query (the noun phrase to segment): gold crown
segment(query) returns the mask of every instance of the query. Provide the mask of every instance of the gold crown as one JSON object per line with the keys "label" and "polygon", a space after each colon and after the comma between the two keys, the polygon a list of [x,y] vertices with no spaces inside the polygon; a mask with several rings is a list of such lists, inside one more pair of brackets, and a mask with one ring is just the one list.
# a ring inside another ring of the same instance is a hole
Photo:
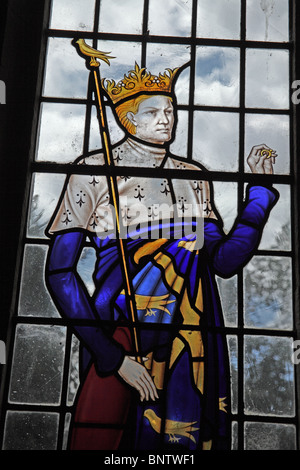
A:
{"label": "gold crown", "polygon": [[122,100],[133,98],[134,95],[144,92],[156,93],[160,92],[165,93],[171,93],[172,89],[172,84],[177,72],[178,72],[179,68],[171,69],[167,68],[163,75],[161,73],[157,76],[153,75],[144,68],[140,68],[136,62],[135,69],[128,72],[128,76],[124,75],[124,78],[117,83],[113,80],[106,79],[102,79],[102,87],[107,93],[114,104],[116,104]]}

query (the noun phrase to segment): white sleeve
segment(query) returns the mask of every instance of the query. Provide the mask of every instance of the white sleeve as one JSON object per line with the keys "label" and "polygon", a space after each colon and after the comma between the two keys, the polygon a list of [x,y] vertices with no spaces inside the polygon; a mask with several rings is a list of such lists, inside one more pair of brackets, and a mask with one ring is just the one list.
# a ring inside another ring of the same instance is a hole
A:
{"label": "white sleeve", "polygon": [[78,175],[72,174],[67,182],[61,201],[58,205],[52,221],[47,232],[51,234],[67,230],[78,228],[95,232],[96,227],[96,223],[99,218],[99,205],[105,206],[109,201],[109,197],[107,181],[105,176]]}

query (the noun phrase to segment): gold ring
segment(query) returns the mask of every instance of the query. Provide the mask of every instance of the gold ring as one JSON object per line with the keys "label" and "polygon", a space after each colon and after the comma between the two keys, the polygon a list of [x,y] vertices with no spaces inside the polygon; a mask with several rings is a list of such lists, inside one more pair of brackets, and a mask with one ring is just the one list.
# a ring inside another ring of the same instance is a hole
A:
{"label": "gold ring", "polygon": [[271,158],[273,150],[271,149],[263,149],[261,152],[261,156],[266,156],[267,159]]}

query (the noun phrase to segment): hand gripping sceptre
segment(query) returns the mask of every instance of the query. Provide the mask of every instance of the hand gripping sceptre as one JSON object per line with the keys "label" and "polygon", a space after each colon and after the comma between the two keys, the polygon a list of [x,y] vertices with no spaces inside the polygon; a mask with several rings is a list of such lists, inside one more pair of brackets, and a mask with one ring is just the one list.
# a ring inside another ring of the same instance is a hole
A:
{"label": "hand gripping sceptre", "polygon": [[[114,57],[109,56],[108,53],[99,51],[86,44],[82,38],[75,41],[78,46],[81,56],[90,58],[89,67],[94,77],[98,114],[100,129],[100,133],[102,138],[105,160],[108,167],[113,167],[114,163],[111,157],[111,148],[108,130],[105,108],[101,91],[100,63],[97,59],[104,60],[109,66],[110,64],[109,59]],[[119,214],[118,191],[115,179],[110,174],[109,181],[115,214],[117,229],[117,236],[120,249],[121,259],[125,280],[125,291],[133,325],[133,334],[135,353],[138,362],[143,363],[139,352],[139,345],[136,327],[137,320],[136,309],[129,276],[124,245],[121,235],[121,230]]]}

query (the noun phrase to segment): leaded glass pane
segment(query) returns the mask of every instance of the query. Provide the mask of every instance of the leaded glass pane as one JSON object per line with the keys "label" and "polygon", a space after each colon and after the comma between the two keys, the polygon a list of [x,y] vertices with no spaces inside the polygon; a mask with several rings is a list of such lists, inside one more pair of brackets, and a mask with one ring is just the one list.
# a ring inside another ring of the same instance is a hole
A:
{"label": "leaded glass pane", "polygon": [[16,330],[16,334],[9,395],[9,403],[20,403],[59,405],[62,383],[64,357],[65,339],[65,328],[58,326],[19,324]]}
{"label": "leaded glass pane", "polygon": [[178,0],[175,2],[171,0],[166,0],[162,2],[159,0],[150,0],[149,5],[149,20],[148,25],[150,34],[156,35],[177,36],[189,36],[191,31],[192,0]]}
{"label": "leaded glass pane", "polygon": [[296,450],[296,429],[294,425],[267,423],[257,423],[245,422],[245,450],[272,450],[281,451]]}
{"label": "leaded glass pane", "polygon": [[71,406],[73,405],[80,382],[79,375],[79,351],[80,347],[78,338],[72,335],[72,342],[70,356],[70,362],[68,382],[68,386],[67,405]]}
{"label": "leaded glass pane", "polygon": [[216,181],[213,185],[214,197],[214,201],[216,209],[222,218],[224,231],[228,234],[232,227],[236,218],[238,197],[238,192],[237,184],[233,182]]}
{"label": "leaded glass pane", "polygon": [[229,279],[223,279],[217,276],[217,281],[220,294],[222,301],[224,317],[225,325],[230,327],[231,326],[237,326],[237,311],[238,313],[237,304],[237,277],[235,276]]}
{"label": "leaded glass pane", "polygon": [[245,363],[244,367],[245,375],[245,388],[244,392],[245,408],[246,414],[253,414],[275,416],[294,416],[295,412],[294,379],[294,367],[291,359],[292,355],[292,342],[290,338],[271,337],[263,336],[251,336],[245,335]]}
{"label": "leaded glass pane", "polygon": [[41,110],[40,129],[36,157],[37,161],[46,161],[62,163],[71,163],[83,152],[84,123],[85,121],[85,107],[81,105],[55,103],[43,103]]}
{"label": "leaded glass pane", "polygon": [[179,156],[183,157],[187,157],[188,137],[188,112],[184,111],[178,111],[178,121],[176,129],[176,136],[174,141],[170,147],[171,152]]}
{"label": "leaded glass pane", "polygon": [[32,177],[32,184],[27,231],[27,236],[33,238],[45,238],[45,230],[52,216],[57,203],[66,178],[66,176],[62,174],[40,173],[34,173]]}
{"label": "leaded glass pane", "polygon": [[24,252],[20,294],[18,315],[42,317],[55,317],[59,316],[55,306],[45,285],[44,274],[47,253],[48,251],[48,247],[43,245],[26,245]]}
{"label": "leaded glass pane", "polygon": [[[248,155],[255,141],[260,144],[265,144],[275,150],[278,155],[274,168],[274,172],[277,174],[288,174],[290,171],[290,120],[289,116],[285,115],[257,114],[246,114],[245,119],[245,153]],[[249,173],[250,170],[246,164],[245,171]]]}
{"label": "leaded glass pane", "polygon": [[56,448],[59,420],[59,415],[55,413],[47,412],[8,411],[5,424],[5,437],[3,446],[3,450],[55,450]]}
{"label": "leaded glass pane", "polygon": [[67,450],[68,446],[68,442],[69,430],[70,424],[72,417],[71,413],[66,413],[65,418],[64,436],[62,448],[63,450]]}
{"label": "leaded glass pane", "polygon": [[84,31],[90,31],[93,29],[95,0],[85,0],[84,3],[80,0],[53,0],[52,4],[50,24],[50,28],[57,29],[66,29]]}
{"label": "leaded glass pane", "polygon": [[[190,45],[174,44],[148,43],[147,46],[147,52],[146,65],[148,70],[153,74],[158,74],[166,68],[165,57],[168,56],[168,66],[172,69],[183,66],[190,61],[191,48]],[[189,104],[190,76],[190,68],[188,67],[181,72],[176,81],[175,86],[175,93],[178,104]]]}
{"label": "leaded glass pane", "polygon": [[134,69],[135,62],[139,65],[141,65],[141,43],[137,41],[133,42],[102,40],[98,42],[97,48],[101,51],[111,52],[111,56],[117,57],[110,60],[110,64],[109,68],[104,62],[101,66],[101,74],[102,78],[113,79],[116,83],[124,77],[124,70],[128,71]]}
{"label": "leaded glass pane", "polygon": [[240,57],[239,59],[240,52],[238,48],[222,47],[197,46],[195,89],[194,102],[198,105],[223,106],[239,106]]}
{"label": "leaded glass pane", "polygon": [[279,191],[280,197],[278,202],[271,213],[258,248],[262,249],[290,251],[291,247],[291,212],[290,208],[291,204],[291,200],[290,187],[287,185],[273,185]]}
{"label": "leaded glass pane", "polygon": [[255,49],[247,49],[246,54],[246,107],[284,109],[289,108],[289,53],[287,50]]}
{"label": "leaded glass pane", "polygon": [[[238,171],[238,166],[239,140],[238,141],[239,118],[239,114],[220,112],[196,111],[194,118],[194,140],[193,147],[194,159],[210,170],[227,171]],[[217,132],[218,138],[215,138]]]}
{"label": "leaded glass pane", "polygon": [[289,0],[247,0],[247,10],[246,14],[247,20],[247,25],[246,29],[247,33],[247,39],[258,41],[274,41],[285,42],[289,40]]}
{"label": "leaded glass pane", "polygon": [[245,326],[266,328],[291,330],[293,323],[292,296],[291,260],[288,258],[267,256],[256,256],[249,262],[244,271],[245,299]]}
{"label": "leaded glass pane", "polygon": [[96,258],[95,249],[87,247],[83,249],[83,250],[81,255],[77,266],[77,270],[80,276],[84,282],[91,296],[94,292],[95,288],[94,282],[92,276],[93,268],[96,262]]}
{"label": "leaded glass pane", "polygon": [[228,0],[225,2],[222,0],[215,0],[213,4],[210,0],[198,0],[197,34],[198,37],[203,38],[239,39],[240,35],[240,16],[241,2],[238,0]]}
{"label": "leaded glass pane", "polygon": [[232,413],[236,414],[238,411],[238,354],[237,341],[237,337],[232,335],[228,335],[227,338],[228,347],[230,360],[231,386],[231,407]]}
{"label": "leaded glass pane", "polygon": [[68,38],[49,38],[47,51],[45,77],[44,82],[43,95],[49,97],[74,98],[86,98],[87,92],[88,74],[88,70],[82,67],[82,60],[77,53],[75,49],[71,44],[71,40]]}
{"label": "leaded glass pane", "polygon": [[231,450],[238,450],[238,423],[234,421],[232,424],[232,445]]}
{"label": "leaded glass pane", "polygon": [[102,0],[100,5],[99,28],[99,32],[112,32],[126,34],[142,34],[142,28],[143,2],[139,0],[132,0],[125,2],[121,0]]}

